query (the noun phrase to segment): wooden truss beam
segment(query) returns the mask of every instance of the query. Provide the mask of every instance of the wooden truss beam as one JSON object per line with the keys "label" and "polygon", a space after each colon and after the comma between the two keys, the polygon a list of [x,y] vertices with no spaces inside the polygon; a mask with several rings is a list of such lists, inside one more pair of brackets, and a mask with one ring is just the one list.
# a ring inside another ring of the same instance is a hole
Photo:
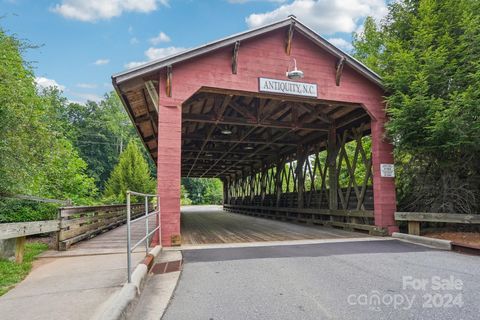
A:
{"label": "wooden truss beam", "polygon": [[264,149],[269,146],[273,143],[281,139],[295,129],[293,129],[282,133],[278,135],[274,138],[272,140],[270,143],[263,146],[253,151],[248,155],[246,155],[241,159],[237,161],[232,165],[228,167],[223,171],[219,174],[222,174],[229,169],[234,166],[235,166],[240,163],[244,161],[243,160],[249,157],[253,156]]}
{"label": "wooden truss beam", "polygon": [[[231,125],[248,126],[271,128],[288,129],[292,129],[314,131],[319,131],[328,132],[328,126],[322,127],[315,124],[300,124],[296,125],[289,122],[278,121],[274,120],[263,120],[262,122],[252,121],[246,120],[245,118],[233,117],[224,117],[219,123]],[[217,120],[210,115],[190,114],[184,114],[182,118],[183,123],[184,122],[213,123],[217,123]]]}
{"label": "wooden truss beam", "polygon": [[158,112],[158,110],[159,96],[155,86],[154,82],[150,80],[145,82],[145,87],[154,106],[156,111]]}
{"label": "wooden truss beam", "polygon": [[[197,155],[197,160],[195,160],[190,169],[190,173],[192,171],[195,166],[195,165],[203,150],[209,141],[210,137],[213,133],[216,127],[223,115],[228,105],[232,99],[234,97],[231,95],[226,95],[221,105],[217,114],[217,118],[216,118],[213,126],[211,126],[206,138],[203,143]],[[188,173],[187,178],[189,175]]]}
{"label": "wooden truss beam", "polygon": [[[299,143],[295,141],[280,141],[273,143],[270,142],[266,139],[247,139],[241,140],[240,137],[233,137],[229,138],[216,136],[211,136],[207,139],[212,142],[229,143],[252,144],[256,145],[260,144],[261,145],[266,144],[281,145],[295,146]],[[204,141],[208,138],[206,136],[195,134],[190,134],[188,135],[182,135],[182,139],[186,140],[199,141]]]}
{"label": "wooden truss beam", "polygon": [[[211,169],[215,167],[216,163],[217,164],[226,156],[233,150],[236,148],[239,143],[238,141],[237,143],[235,143],[229,148],[227,152],[222,155],[215,163],[210,166],[208,170],[206,170],[204,174],[207,174]],[[256,128],[257,127],[252,127],[254,128],[250,128],[241,138],[240,141],[245,140]],[[203,178],[203,175],[202,176]]]}

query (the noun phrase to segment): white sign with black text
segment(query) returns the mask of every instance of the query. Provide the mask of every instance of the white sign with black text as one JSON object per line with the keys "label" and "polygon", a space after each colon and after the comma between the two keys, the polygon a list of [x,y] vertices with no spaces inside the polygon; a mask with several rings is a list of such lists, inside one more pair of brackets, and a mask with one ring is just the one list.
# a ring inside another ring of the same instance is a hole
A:
{"label": "white sign with black text", "polygon": [[395,177],[395,175],[394,164],[380,164],[381,176],[382,177]]}
{"label": "white sign with black text", "polygon": [[292,95],[310,97],[317,97],[317,84],[296,82],[292,81],[274,79],[264,78],[259,78],[259,92],[265,92]]}

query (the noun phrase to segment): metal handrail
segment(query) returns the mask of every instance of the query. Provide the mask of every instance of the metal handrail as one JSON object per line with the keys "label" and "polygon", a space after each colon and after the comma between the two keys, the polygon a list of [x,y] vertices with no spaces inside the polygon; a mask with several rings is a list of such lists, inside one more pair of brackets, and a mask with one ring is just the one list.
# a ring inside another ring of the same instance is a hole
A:
{"label": "metal handrail", "polygon": [[[133,191],[126,191],[127,201],[127,261],[128,283],[132,282],[131,281],[131,255],[134,249],[138,247],[142,242],[146,242],[145,243],[146,254],[148,254],[149,248],[150,236],[158,230],[158,241],[161,246],[161,242],[160,205],[160,200],[158,195],[141,193]],[[140,196],[145,197],[145,215],[144,215],[133,220],[131,220],[131,195]],[[131,224],[140,221],[145,219],[145,236],[140,240],[132,247],[131,240]],[[154,198],[152,197],[157,197],[157,206],[158,210],[153,211],[149,213],[148,202],[149,198]],[[149,217],[154,216],[152,215],[157,215],[158,226],[149,233]]]}

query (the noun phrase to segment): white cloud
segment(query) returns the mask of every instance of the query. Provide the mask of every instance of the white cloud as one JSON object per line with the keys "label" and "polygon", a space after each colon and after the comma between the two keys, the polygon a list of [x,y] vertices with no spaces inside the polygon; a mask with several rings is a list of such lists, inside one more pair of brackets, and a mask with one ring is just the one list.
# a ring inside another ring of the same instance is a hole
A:
{"label": "white cloud", "polygon": [[139,41],[136,37],[132,37],[130,40],[130,44],[133,45],[138,44],[139,42]]}
{"label": "white cloud", "polygon": [[92,89],[97,88],[97,85],[93,83],[80,83],[76,84],[76,87],[87,89]]}
{"label": "white cloud", "polygon": [[242,4],[250,2],[268,2],[283,3],[287,1],[288,0],[228,0],[229,3],[234,4]]}
{"label": "white cloud", "polygon": [[57,4],[50,10],[61,15],[66,18],[71,19],[89,22],[93,22],[98,20],[107,19],[120,16],[123,12],[134,12],[147,13],[157,10],[159,5],[168,6],[168,0],[62,0],[61,4]]}
{"label": "white cloud", "polygon": [[56,88],[62,91],[65,90],[65,86],[58,84],[55,80],[46,78],[44,77],[36,77],[35,80],[36,84],[39,89],[43,89],[47,88],[52,87]]}
{"label": "white cloud", "polygon": [[84,93],[72,92],[72,96],[73,95],[76,97],[80,98],[80,100],[85,102],[88,101],[93,101],[98,102],[102,100],[103,98],[103,97],[93,93]]}
{"label": "white cloud", "polygon": [[150,43],[154,45],[156,45],[162,42],[170,42],[170,40],[171,40],[169,36],[163,32],[160,32],[157,36],[149,39]]}
{"label": "white cloud", "polygon": [[162,58],[181,52],[187,50],[185,49],[187,48],[170,46],[171,47],[161,48],[154,48],[152,47],[146,50],[145,53],[149,60],[153,60]]}
{"label": "white cloud", "polygon": [[353,47],[351,43],[342,38],[332,38],[328,39],[328,41],[337,47],[346,51],[349,51],[353,49]]}
{"label": "white cloud", "polygon": [[130,69],[140,66],[144,64],[149,61],[133,61],[131,62],[127,63],[123,66],[127,69]]}
{"label": "white cloud", "polygon": [[161,48],[157,48],[151,47],[144,52],[145,56],[149,59],[146,61],[135,61],[127,63],[123,66],[127,69],[129,69],[134,68],[153,60],[159,59],[187,50],[187,49],[182,47],[178,47],[170,46],[172,47]]}
{"label": "white cloud", "polygon": [[105,65],[109,63],[111,61],[108,59],[99,59],[95,61],[94,64],[97,65]]}
{"label": "white cloud", "polygon": [[367,16],[371,16],[378,20],[384,17],[388,11],[387,6],[384,0],[296,0],[291,3],[282,5],[273,11],[262,13],[256,13],[252,14],[246,18],[246,22],[250,28],[256,27],[286,18],[289,15],[293,14],[300,20],[320,33],[325,34],[333,34],[339,32],[350,33],[356,30],[360,21]]}

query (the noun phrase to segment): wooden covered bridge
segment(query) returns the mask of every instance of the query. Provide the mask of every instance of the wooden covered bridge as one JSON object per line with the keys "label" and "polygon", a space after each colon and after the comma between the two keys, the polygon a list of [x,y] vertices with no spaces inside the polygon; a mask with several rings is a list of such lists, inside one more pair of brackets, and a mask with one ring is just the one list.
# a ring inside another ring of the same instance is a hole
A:
{"label": "wooden covered bridge", "polygon": [[220,178],[224,184],[224,211],[324,225],[385,235],[396,230],[394,215],[396,207],[392,147],[383,134],[386,117],[381,80],[378,75],[344,52],[337,48],[293,17],[242,33],[137,67],[113,76],[113,83],[129,115],[158,169],[158,190],[161,206],[162,244],[168,246],[180,238],[181,231],[180,198],[180,177]]}

